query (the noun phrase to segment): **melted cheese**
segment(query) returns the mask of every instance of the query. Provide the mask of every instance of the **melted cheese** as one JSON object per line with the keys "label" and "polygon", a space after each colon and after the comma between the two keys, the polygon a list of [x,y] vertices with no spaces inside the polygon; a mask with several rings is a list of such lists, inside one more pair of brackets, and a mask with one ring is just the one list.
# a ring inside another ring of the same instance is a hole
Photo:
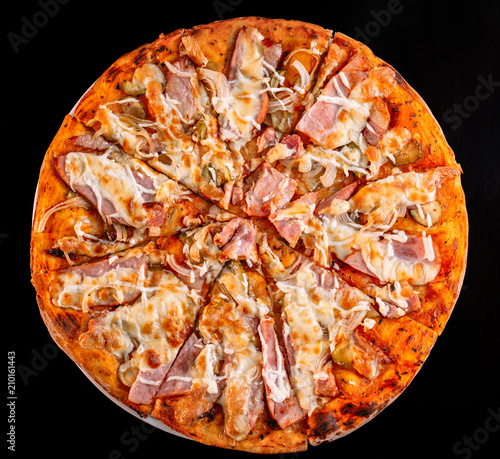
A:
{"label": "melted cheese", "polygon": [[[233,183],[236,177],[240,177],[244,159],[238,152],[232,153],[220,138],[223,128],[218,126],[217,120],[208,110],[209,99],[204,86],[199,83],[197,72],[179,72],[172,64],[167,63],[170,72],[190,79],[190,90],[196,110],[196,118],[185,120],[178,106],[183,102],[170,98],[166,92],[166,81],[162,71],[155,64],[146,64],[136,70],[133,83],[144,86],[149,109],[156,121],[141,120],[129,115],[113,112],[113,105],[122,101],[112,102],[100,107],[91,123],[99,123],[98,133],[118,143],[125,152],[144,160],[155,169],[195,191],[201,191],[210,198],[219,201],[225,195],[219,188],[227,182]],[[248,124],[252,110],[256,110],[258,101],[254,96],[257,83],[253,77],[259,62],[254,62],[250,52],[245,72],[232,83],[234,94],[225,98],[231,103],[223,105],[226,112],[229,108],[237,123]],[[204,175],[204,170],[208,170],[208,176]]]}
{"label": "melted cheese", "polygon": [[313,165],[319,165],[323,167],[323,173],[318,175],[318,180],[324,187],[328,187],[332,186],[339,172],[343,172],[344,176],[348,176],[350,172],[365,175],[369,173],[368,163],[368,159],[360,149],[345,145],[337,149],[321,147],[311,144],[306,147],[305,153],[293,162],[298,166],[298,171],[305,175],[314,171]]}
{"label": "melted cheese", "polygon": [[219,403],[223,410],[225,419],[224,428],[225,433],[235,440],[238,441],[247,437],[251,430],[251,426],[252,406],[257,402],[253,398],[261,396],[262,392],[254,388],[261,386],[261,365],[262,355],[250,341],[247,348],[242,352],[233,355],[226,361],[224,369],[224,374],[226,378],[226,386],[219,401]]}
{"label": "melted cheese", "polygon": [[[251,406],[254,402],[253,397],[259,396],[254,391],[256,384],[262,384],[261,374],[262,370],[262,354],[259,348],[259,342],[255,320],[260,312],[260,307],[256,307],[257,301],[250,298],[248,280],[239,263],[233,261],[225,267],[219,276],[211,294],[211,301],[204,309],[199,320],[198,329],[205,342],[216,346],[220,346],[224,355],[224,375],[226,382],[226,386],[218,402],[223,409],[225,421],[224,427],[227,434],[234,439],[238,440],[246,437],[250,430],[250,416]],[[212,385],[216,383],[212,377]]]}
{"label": "melted cheese", "polygon": [[155,286],[149,288],[148,294],[132,306],[122,306],[95,319],[98,323],[97,328],[98,332],[89,331],[86,335],[94,333],[105,337],[105,348],[123,362],[119,368],[118,374],[123,383],[129,386],[133,383],[138,371],[147,371],[174,360],[180,347],[192,329],[198,308],[189,295],[189,289],[171,273],[163,271]]}
{"label": "melted cheese", "polygon": [[[126,224],[135,228],[143,228],[148,224],[143,209],[144,202],[163,201],[167,204],[173,203],[179,187],[176,183],[157,173],[140,161],[132,159],[119,163],[109,158],[105,155],[98,155],[87,153],[73,153],[66,154],[65,161],[65,169],[70,181],[71,188],[89,187],[95,196],[99,213],[111,219],[115,216]],[[111,203],[116,211],[114,215],[107,215],[103,210],[104,201]],[[154,186],[146,188],[140,184],[140,176],[151,179]]]}
{"label": "melted cheese", "polygon": [[336,88],[337,95],[333,96],[328,96],[322,93],[316,101],[333,104],[339,107],[335,122],[335,128],[332,135],[329,137],[328,144],[331,148],[336,148],[354,141],[363,151],[368,147],[361,133],[367,125],[367,121],[370,114],[371,100],[367,99],[363,91],[363,85],[359,84],[352,89],[347,97],[343,95],[339,83],[347,80],[347,77],[341,72],[339,72],[339,78],[334,77],[333,82]]}
{"label": "melted cheese", "polygon": [[218,376],[217,368],[222,356],[222,351],[219,344],[210,343],[205,345],[196,359],[195,362],[190,371],[190,378],[194,388],[201,385],[206,388],[208,394],[216,394],[219,392],[218,385],[218,381],[222,378]]}
{"label": "melted cheese", "polygon": [[[220,133],[223,140],[233,142],[233,146],[237,151],[250,140],[256,130],[261,129],[257,121],[262,111],[263,95],[267,90],[265,83],[268,80],[266,76],[266,69],[264,65],[264,46],[261,41],[265,38],[255,29],[248,29],[241,38],[239,64],[233,80],[229,81],[229,93],[222,99],[220,95],[213,102],[214,106],[219,114]],[[222,74],[218,77],[222,80],[226,78]]]}
{"label": "melted cheese", "polygon": [[[265,360],[263,363],[263,376],[265,379],[270,398],[277,403],[283,402],[285,400],[291,398],[292,392],[282,352],[280,350],[280,345],[277,338],[277,335],[273,335],[274,343],[273,345],[276,350],[276,369],[271,369],[270,365],[266,365]],[[267,351],[267,344],[264,338],[263,338],[260,325],[259,326],[259,335],[261,339],[261,343],[263,350],[263,358],[266,359],[268,354]]]}
{"label": "melted cheese", "polygon": [[102,135],[108,139],[118,143],[126,153],[140,157],[150,157],[153,149],[153,140],[156,134],[151,134],[146,128],[154,131],[158,131],[159,125],[154,122],[137,118],[133,116],[113,112],[108,106],[121,103],[117,101],[99,107],[94,118],[89,123],[90,127],[98,123],[99,128],[94,135],[98,136]]}
{"label": "melted cheese", "polygon": [[391,244],[383,244],[378,241],[371,240],[361,246],[362,257],[368,268],[375,275],[383,282],[408,281],[413,285],[424,285],[433,280],[436,276],[440,268],[439,263],[430,263],[424,260],[430,258],[434,258],[434,252],[432,248],[432,241],[430,241],[430,250],[428,246],[429,240],[425,239],[424,245],[426,253],[423,260],[415,259],[414,260],[402,259],[395,255],[391,250]]}
{"label": "melted cheese", "polygon": [[61,285],[60,289],[54,293],[52,297],[54,304],[63,308],[69,308],[89,312],[89,305],[98,305],[107,298],[116,298],[118,304],[122,302],[126,295],[134,292],[141,287],[138,281],[138,274],[134,269],[128,268],[120,268],[109,271],[98,277],[85,276],[75,272],[68,272],[57,275],[57,280]]}
{"label": "melted cheese", "polygon": [[371,300],[361,292],[351,287],[340,287],[339,282],[334,276],[334,287],[327,289],[321,286],[325,272],[319,276],[311,269],[311,265],[304,265],[286,280],[276,282],[276,287],[285,294],[283,300],[283,310],[286,320],[286,327],[285,334],[290,336],[293,343],[295,362],[291,369],[290,379],[295,391],[301,407],[311,413],[320,403],[315,393],[316,381],[327,378],[323,367],[336,346],[336,338],[341,326],[350,330],[354,329],[366,318],[366,314],[371,310]]}
{"label": "melted cheese", "polygon": [[215,286],[217,290],[210,303],[204,310],[199,322],[199,331],[208,343],[221,341],[225,354],[235,354],[244,353],[250,343],[254,342],[256,330],[254,320],[269,311],[269,306],[261,298],[257,298],[250,294],[248,278],[241,268],[240,263],[232,262],[225,266],[217,279]]}
{"label": "melted cheese", "polygon": [[436,199],[436,182],[429,173],[406,172],[370,183],[355,194],[350,200],[351,206],[359,212],[364,213],[377,212],[381,214],[393,213],[397,207],[406,207],[433,201]]}
{"label": "melted cheese", "polygon": [[[438,175],[432,173],[421,173],[413,172],[403,173],[373,182],[370,182],[362,188],[344,205],[347,209],[334,202],[331,209],[327,209],[318,217],[311,218],[302,234],[313,236],[314,251],[314,260],[324,266],[329,266],[328,251],[333,252],[339,259],[344,259],[355,250],[363,248],[363,258],[369,268],[383,281],[414,278],[419,272],[418,281],[423,283],[423,279],[431,279],[435,274],[435,267],[431,264],[407,263],[395,258],[390,243],[384,248],[378,247],[379,237],[406,243],[407,237],[402,231],[395,231],[391,234],[386,233],[394,224],[399,216],[403,215],[407,207],[420,205],[435,200]],[[425,259],[432,262],[435,257],[431,240],[424,236]],[[364,226],[353,221],[356,216],[361,213],[368,215],[368,223]],[[383,266],[378,260],[382,258],[381,249],[386,259]],[[375,244],[370,254],[369,242]],[[343,214],[340,210],[347,210]],[[410,276],[411,270],[415,273]]]}
{"label": "melted cheese", "polygon": [[355,236],[360,231],[358,226],[342,222],[339,218],[332,217],[332,218],[323,218],[323,227],[328,239],[328,247],[331,252],[335,253],[338,258],[343,259],[352,252],[352,244]]}
{"label": "melted cheese", "polygon": [[433,246],[432,237],[426,235],[425,230],[422,234],[423,243],[424,247],[424,259],[431,261],[431,262],[435,260],[435,255]]}

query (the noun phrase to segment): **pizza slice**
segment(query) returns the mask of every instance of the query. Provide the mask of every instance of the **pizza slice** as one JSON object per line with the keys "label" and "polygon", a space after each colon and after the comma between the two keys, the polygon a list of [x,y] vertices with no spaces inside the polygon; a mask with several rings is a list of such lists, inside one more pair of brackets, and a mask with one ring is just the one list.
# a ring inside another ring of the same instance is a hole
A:
{"label": "pizza slice", "polygon": [[[381,313],[387,317],[399,317],[408,313],[419,313],[426,292],[438,286],[455,260],[457,255],[448,250],[446,241],[458,241],[451,220],[460,217],[450,196],[450,191],[456,188],[460,170],[452,166],[444,166],[421,172],[406,172],[364,184],[354,182],[318,204],[315,215],[308,221],[308,226],[302,234],[300,249],[325,267],[338,262],[346,274],[351,269],[351,277],[364,292],[376,299]],[[424,323],[430,327],[429,317]]]}
{"label": "pizza slice", "polygon": [[343,180],[350,173],[371,179],[378,176],[380,167],[386,164],[401,165],[417,161],[422,154],[420,146],[412,136],[411,130],[395,122],[395,101],[399,96],[397,91],[400,83],[400,77],[394,69],[378,58],[365,46],[337,32],[331,44],[312,94],[311,103],[295,128],[311,142],[297,165],[298,172],[308,173],[313,169],[317,169],[317,187],[327,187],[334,183]]}
{"label": "pizza slice", "polygon": [[[136,69],[130,82],[126,80],[122,83],[126,97],[100,106],[94,118],[88,122],[98,133],[111,141],[119,144],[126,153],[144,160],[153,167],[194,191],[218,203],[222,200],[222,205],[227,208],[229,203],[224,191],[225,184],[231,185],[242,173],[243,158],[231,153],[219,137],[217,119],[210,113],[207,92],[199,77],[193,62],[185,54],[176,60],[160,64],[146,63]],[[138,113],[130,114],[123,110],[131,100],[141,108]]]}
{"label": "pizza slice", "polygon": [[409,384],[418,372],[429,354],[438,336],[437,333],[405,316],[398,319],[391,319],[379,317],[373,327],[359,327],[356,332],[357,348],[352,355],[359,360],[358,349],[362,349],[362,359],[368,364],[373,361],[373,349],[377,349],[376,358],[381,362],[378,375],[372,379],[364,377],[347,365],[336,365],[334,371],[341,395],[328,401],[308,418],[307,434],[309,443],[314,446],[323,442],[337,439],[366,423],[396,399]]}
{"label": "pizza slice", "polygon": [[265,235],[259,241],[259,251],[263,264],[263,269],[269,282],[275,311],[280,323],[280,337],[284,347],[291,384],[301,407],[308,414],[306,432],[309,444],[314,445],[340,437],[370,419],[396,398],[412,379],[429,353],[437,337],[437,333],[407,317],[395,319],[384,318],[378,311],[375,300],[343,279],[336,271],[323,268],[277,239]]}
{"label": "pizza slice", "polygon": [[[449,164],[456,165],[444,154],[450,147],[439,143],[432,131],[438,133],[440,129],[426,106],[393,68],[373,55],[367,47],[337,32],[329,46],[317,75],[316,82],[307,99],[306,110],[299,118],[295,133],[274,144],[266,153],[266,162],[278,171],[295,180],[297,196],[318,192],[318,200],[324,199],[342,187],[358,179],[372,180],[387,176],[395,166],[406,172],[414,168]],[[442,163],[434,162],[441,157]]]}
{"label": "pizza slice", "polygon": [[277,239],[265,235],[260,239],[259,252],[263,262],[263,269],[270,282],[274,305],[278,310],[282,338],[285,348],[293,386],[301,407],[310,415],[322,402],[321,397],[336,397],[339,392],[332,369],[334,363],[345,363],[344,358],[348,353],[351,358],[349,364],[364,376],[373,379],[379,373],[379,364],[376,350],[371,351],[373,358],[371,362],[365,362],[365,350],[356,334],[357,327],[362,324],[366,327],[372,326],[378,314],[374,307],[374,301],[360,290],[350,286],[333,271],[322,268],[306,257],[291,249]]}
{"label": "pizza slice", "polygon": [[[237,148],[229,150],[224,141],[247,142],[267,111],[267,93],[263,90],[266,73],[263,65],[264,51],[263,38],[255,28],[243,29],[236,40],[228,75],[195,65],[186,53],[193,53],[193,46],[197,51],[198,62],[205,62],[201,50],[192,35],[189,48],[184,48],[176,60],[158,63],[148,62],[137,68],[131,78],[122,82],[123,91],[129,96],[99,106],[93,118],[86,123],[96,129],[98,134],[120,145],[125,152],[145,160],[151,165],[196,192],[227,208],[231,203],[232,189],[239,178],[244,174],[243,167],[244,160]],[[132,113],[124,109],[131,103],[139,108]],[[207,91],[212,93],[210,103]]]}
{"label": "pizza slice", "polygon": [[217,444],[227,444],[238,449],[252,448],[252,431],[259,433],[263,444],[255,450],[262,452],[280,438],[290,441],[289,448],[305,448],[305,439],[297,430],[299,426],[278,432],[272,427],[271,418],[286,428],[302,420],[305,414],[298,406],[292,394],[272,322],[272,307],[265,279],[256,269],[238,261],[231,261],[226,264],[213,284],[209,294],[209,301],[200,314],[196,335],[191,336],[184,359],[175,361],[172,374],[159,394],[165,397],[158,399],[152,414],[180,432],[195,437],[204,432],[202,441]]}
{"label": "pizza slice", "polygon": [[194,329],[197,312],[203,303],[201,297],[162,265],[163,256],[153,241],[146,245],[133,248],[105,258],[55,271],[34,274],[33,282],[36,287],[45,286],[44,291],[42,315],[58,345],[68,353],[83,370],[92,374],[98,383],[125,404],[143,413],[150,412],[152,401],[183,343]]}

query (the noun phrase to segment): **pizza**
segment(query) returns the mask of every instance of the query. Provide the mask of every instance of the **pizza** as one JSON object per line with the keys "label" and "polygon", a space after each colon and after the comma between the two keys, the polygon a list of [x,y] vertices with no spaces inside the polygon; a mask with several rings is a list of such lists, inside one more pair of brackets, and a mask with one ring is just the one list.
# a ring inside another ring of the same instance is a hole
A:
{"label": "pizza", "polygon": [[368,47],[340,33],[300,21],[246,17],[177,30],[118,58],[96,81],[66,117],[48,149],[40,171],[31,241],[31,272],[41,315],[55,342],[111,397],[145,417],[153,417],[172,430],[207,445],[258,453],[288,453],[337,439],[364,425],[403,392],[419,370],[445,326],[459,294],[466,266],[468,226],[460,167],[427,105],[394,68],[374,55]]}

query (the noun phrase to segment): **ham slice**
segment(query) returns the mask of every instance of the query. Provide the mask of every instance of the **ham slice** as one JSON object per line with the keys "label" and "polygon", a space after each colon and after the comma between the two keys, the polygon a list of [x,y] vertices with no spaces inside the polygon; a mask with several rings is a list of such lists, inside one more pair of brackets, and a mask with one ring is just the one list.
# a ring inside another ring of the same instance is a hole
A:
{"label": "ham slice", "polygon": [[112,145],[106,141],[106,139],[102,136],[95,136],[91,134],[84,134],[82,135],[74,136],[69,139],[69,144],[73,145],[79,149],[84,149],[85,151],[94,152],[97,150],[100,151],[104,151]]}
{"label": "ham slice", "polygon": [[279,345],[278,338],[275,330],[274,319],[267,315],[260,318],[259,335],[262,343],[263,363],[263,370],[262,374],[265,385],[266,399],[270,414],[282,429],[286,429],[289,426],[299,421],[305,417],[306,413],[300,406],[291,388],[285,363],[284,356]]}
{"label": "ham slice", "polygon": [[263,53],[265,62],[272,68],[276,69],[281,58],[283,52],[281,43],[274,41],[268,38],[263,38],[262,43],[264,46]]}
{"label": "ham slice", "polygon": [[282,208],[291,201],[296,189],[297,185],[296,181],[282,174],[264,162],[260,169],[258,177],[250,189],[245,193],[246,209],[247,214],[251,216],[263,217],[267,217],[274,211]]}
{"label": "ham slice", "polygon": [[407,241],[403,242],[394,240],[370,241],[360,250],[355,251],[342,260],[359,271],[378,278],[381,282],[407,281],[412,285],[423,285],[434,280],[441,267],[441,257],[437,247],[428,236],[408,236]]}
{"label": "ham slice", "polygon": [[[232,101],[229,105],[222,103],[219,97],[216,101],[212,100],[215,109],[219,114],[220,133],[223,140],[232,141],[250,140],[256,130],[258,130],[267,113],[269,97],[266,90],[264,81],[269,71],[268,67],[275,68],[281,56],[281,45],[264,38],[256,28],[250,27],[244,27],[238,33],[228,68],[227,77],[229,89],[228,99]],[[204,79],[208,77],[214,82],[214,77],[203,71]]]}
{"label": "ham slice", "polygon": [[[93,294],[86,293],[81,300],[88,308],[111,308],[120,304],[130,303],[140,296],[141,291],[138,285],[136,289],[134,282],[127,282],[128,277],[130,277],[130,271],[137,273],[143,272],[147,266],[147,258],[144,254],[125,258],[118,258],[113,261],[106,259],[64,269],[59,272],[63,275],[68,274],[80,276],[80,284],[83,288],[83,280],[86,278],[100,278],[112,272],[115,284],[111,290],[107,279],[103,280],[102,290],[98,288],[98,284],[88,288]],[[117,295],[117,291],[120,291],[120,295]]]}
{"label": "ham slice", "polygon": [[275,162],[275,161],[288,159],[297,158],[304,154],[304,150],[302,141],[299,135],[295,134],[284,137],[280,143],[276,145],[267,152],[266,162],[271,163]]}
{"label": "ham slice", "polygon": [[316,192],[306,194],[288,204],[287,206],[274,212],[269,218],[278,231],[281,236],[289,242],[292,247],[296,245],[299,239],[299,238],[313,214],[318,193]]}
{"label": "ham slice", "polygon": [[115,221],[118,223],[124,223],[124,220],[116,215],[116,209],[111,201],[101,197],[97,191],[88,185],[72,185],[72,177],[71,172],[66,170],[66,155],[55,157],[54,160],[54,166],[56,170],[65,183],[78,193],[84,197],[95,207],[99,209],[101,214],[108,222]]}
{"label": "ham slice", "polygon": [[106,259],[68,268],[61,271],[63,273],[71,273],[89,277],[100,277],[105,274],[121,268],[130,268],[137,272],[139,272],[146,268],[147,264],[147,257],[142,254],[136,256],[132,256],[115,259]]}
{"label": "ham slice", "polygon": [[186,124],[192,124],[198,112],[196,94],[197,90],[193,83],[193,78],[196,82],[197,76],[194,65],[186,55],[174,61],[169,68],[170,70],[167,76],[165,94],[171,99],[176,102],[175,106],[177,112],[180,117],[182,122]]}
{"label": "ham slice", "polygon": [[372,145],[378,145],[381,138],[389,128],[390,118],[390,114],[387,103],[381,98],[378,97],[373,100],[370,110],[370,114],[367,120],[367,126],[362,132],[367,142]]}
{"label": "ham slice", "polygon": [[192,386],[192,382],[189,373],[190,370],[201,350],[203,346],[201,342],[193,332],[183,345],[178,354],[177,357],[169,371],[157,394],[158,397],[165,396],[176,396],[183,395],[189,392]]}
{"label": "ham slice", "polygon": [[[88,200],[99,212],[108,224],[118,223],[140,228],[146,226],[147,221],[142,211],[144,203],[153,202],[156,195],[156,189],[153,179],[138,169],[113,161],[104,156],[87,153],[73,152],[66,155],[57,156],[54,160],[54,166],[60,176],[68,186]],[[112,201],[109,197],[116,193],[119,187],[122,192],[122,196],[114,196]],[[124,197],[130,198],[130,203],[124,203]]]}
{"label": "ham slice", "polygon": [[354,87],[363,81],[368,78],[371,65],[365,56],[358,56],[353,59],[336,75],[331,78],[324,88],[320,96],[313,106],[309,108],[302,117],[297,125],[296,130],[304,134],[316,143],[328,148],[335,148],[348,142],[339,128],[342,121],[339,117],[341,110],[341,100],[347,98]]}
{"label": "ham slice", "polygon": [[[357,189],[359,185],[359,181],[356,181],[342,188],[331,196],[319,203],[316,210],[319,215],[326,214],[333,214],[342,213],[346,212],[349,208],[347,201],[353,196]],[[347,203],[346,205],[341,203],[343,202]]]}
{"label": "ham slice", "polygon": [[166,212],[165,208],[161,203],[157,202],[147,202],[143,204],[143,210],[146,216],[147,220],[147,226],[151,228],[152,227],[161,227],[165,222],[166,216]]}
{"label": "ham slice", "polygon": [[233,219],[226,225],[221,232],[214,236],[214,243],[223,248],[219,258],[226,259],[238,260],[251,258],[256,259],[256,250],[257,229],[251,221],[243,218],[238,217]]}
{"label": "ham slice", "polygon": [[260,153],[270,147],[272,147],[279,143],[278,137],[276,131],[274,127],[271,126],[266,128],[263,132],[257,139],[257,152]]}
{"label": "ham slice", "polygon": [[171,362],[160,366],[152,371],[140,371],[130,389],[128,398],[131,402],[139,404],[149,404],[156,395],[164,379],[170,368]]}

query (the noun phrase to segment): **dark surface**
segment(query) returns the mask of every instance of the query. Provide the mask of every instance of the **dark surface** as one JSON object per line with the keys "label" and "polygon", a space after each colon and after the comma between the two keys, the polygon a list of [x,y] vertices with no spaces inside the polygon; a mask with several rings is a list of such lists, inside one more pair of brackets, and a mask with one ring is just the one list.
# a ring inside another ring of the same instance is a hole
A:
{"label": "dark surface", "polygon": [[[121,3],[71,1],[50,10],[52,16],[40,14],[44,2],[26,1],[10,5],[9,13],[3,12],[2,119],[3,192],[0,232],[0,255],[2,262],[7,352],[16,352],[16,455],[48,453],[53,458],[171,457],[183,452],[198,457],[236,457],[244,454],[217,450],[156,431],[120,409],[99,392],[64,354],[55,347],[39,315],[29,271],[29,244],[32,204],[39,170],[45,151],[67,112],[100,74],[120,55],[175,29],[233,17],[251,15],[292,18],[312,22],[365,41],[377,55],[395,67],[428,103],[464,171],[463,180],[470,221],[469,261],[462,292],[449,323],[417,377],[399,399],[361,429],[343,439],[301,453],[300,457],[455,458],[494,458],[499,452],[500,423],[499,368],[500,363],[498,237],[500,229],[499,212],[500,99],[499,32],[500,9],[497,2],[434,2],[424,6],[422,2],[408,0],[303,2],[291,3],[245,0],[229,0],[197,2],[151,2]],[[28,36],[13,46],[10,33]],[[37,18],[39,27],[29,30],[25,21]]]}

